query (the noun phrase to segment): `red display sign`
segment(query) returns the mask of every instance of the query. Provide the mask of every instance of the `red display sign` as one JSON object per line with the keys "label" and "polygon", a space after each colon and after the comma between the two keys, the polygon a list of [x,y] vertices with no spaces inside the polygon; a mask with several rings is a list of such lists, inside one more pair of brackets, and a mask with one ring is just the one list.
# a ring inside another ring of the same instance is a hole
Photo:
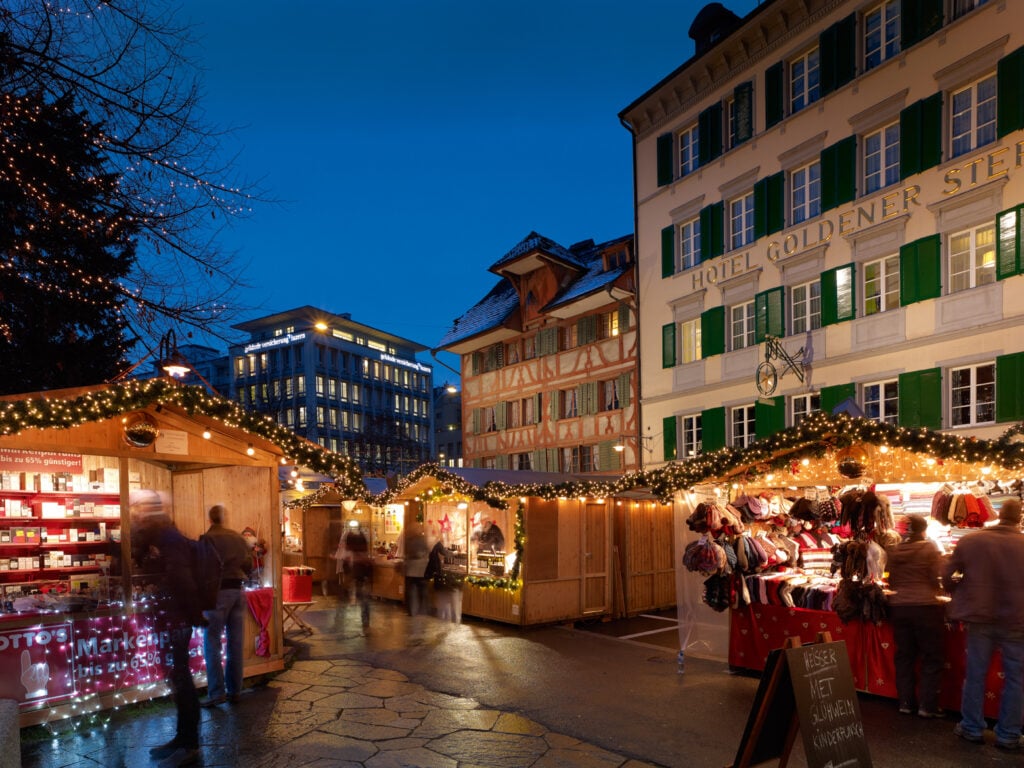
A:
{"label": "red display sign", "polygon": [[83,460],[81,454],[75,454],[58,452],[19,450],[4,448],[0,448],[0,471],[8,471],[42,473],[62,473],[83,474]]}
{"label": "red display sign", "polygon": [[[117,615],[75,619],[71,621],[41,621],[37,625],[0,631],[0,698],[14,699],[27,708],[160,682],[167,679],[171,665],[169,632],[159,626],[153,615],[140,613],[128,616]],[[193,630],[190,642],[190,664],[193,674],[205,671],[201,632]]]}

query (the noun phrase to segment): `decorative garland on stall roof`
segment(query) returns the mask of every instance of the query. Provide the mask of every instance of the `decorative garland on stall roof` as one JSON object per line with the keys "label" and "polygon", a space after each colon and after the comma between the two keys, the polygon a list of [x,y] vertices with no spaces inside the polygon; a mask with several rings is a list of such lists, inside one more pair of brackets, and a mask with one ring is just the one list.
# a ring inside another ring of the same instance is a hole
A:
{"label": "decorative garland on stall roof", "polygon": [[202,387],[182,384],[158,378],[146,380],[130,380],[67,399],[42,397],[23,400],[0,402],[0,435],[15,435],[27,429],[68,429],[88,423],[104,421],[151,406],[177,406],[190,415],[197,414],[217,420],[228,426],[248,432],[274,444],[287,456],[290,463],[296,463],[335,478],[341,493],[366,494],[357,464],[349,458],[327,450],[297,435],[289,429],[277,423],[272,416],[247,411],[237,403],[211,394]]}

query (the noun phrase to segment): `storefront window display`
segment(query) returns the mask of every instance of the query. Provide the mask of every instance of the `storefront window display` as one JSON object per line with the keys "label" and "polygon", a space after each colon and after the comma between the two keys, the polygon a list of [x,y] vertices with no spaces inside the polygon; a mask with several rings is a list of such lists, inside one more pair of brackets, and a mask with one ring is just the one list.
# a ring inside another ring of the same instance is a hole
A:
{"label": "storefront window display", "polygon": [[483,502],[455,502],[429,503],[424,505],[424,522],[429,545],[433,547],[440,540],[448,554],[445,566],[454,572],[486,582],[490,580],[513,578],[519,558],[516,546],[517,513],[515,509],[498,509]]}

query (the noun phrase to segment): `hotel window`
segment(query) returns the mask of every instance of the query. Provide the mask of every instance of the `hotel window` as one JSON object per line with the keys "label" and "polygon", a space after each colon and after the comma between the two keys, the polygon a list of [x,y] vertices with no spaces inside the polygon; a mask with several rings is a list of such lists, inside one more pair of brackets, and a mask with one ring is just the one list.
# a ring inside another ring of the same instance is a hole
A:
{"label": "hotel window", "polygon": [[970,426],[995,422],[995,363],[987,363],[978,365],[952,369],[950,375],[951,426],[961,426]]}
{"label": "hotel window", "polygon": [[949,243],[949,292],[952,293],[996,282],[996,249],[994,224],[988,224],[983,226],[951,235]]}
{"label": "hotel window", "polygon": [[619,335],[619,310],[612,310],[612,311],[600,314],[598,322],[598,339],[604,339],[613,338]]}
{"label": "hotel window", "polygon": [[864,136],[864,185],[865,193],[871,193],[899,181],[900,175],[899,159],[900,147],[899,123],[897,122]]}
{"label": "hotel window", "polygon": [[790,82],[790,113],[794,113],[820,98],[819,65],[819,49],[816,47],[789,62]]}
{"label": "hotel window", "polygon": [[808,165],[792,171],[790,175],[791,198],[791,224],[797,224],[819,215],[821,211],[821,166],[819,160]]}
{"label": "hotel window", "polygon": [[754,195],[752,190],[742,196],[729,201],[729,237],[730,249],[740,248],[754,241]]}
{"label": "hotel window", "polygon": [[755,345],[755,301],[750,301],[730,307],[731,349],[736,350]]}
{"label": "hotel window", "polygon": [[820,410],[820,393],[814,393],[812,394],[806,394],[796,395],[791,398],[792,418],[792,426],[799,426],[804,419],[812,413]]}
{"label": "hotel window", "polygon": [[699,218],[695,218],[679,225],[679,238],[680,242],[678,271],[690,269],[699,263],[701,250],[701,227]]}
{"label": "hotel window", "polygon": [[284,379],[285,397],[288,398],[292,398],[294,395],[294,379],[290,377]]}
{"label": "hotel window", "polygon": [[681,322],[679,327],[680,343],[681,347],[680,352],[680,362],[684,364],[694,362],[701,359],[701,320],[699,318]]}
{"label": "hotel window", "polygon": [[870,70],[900,52],[900,0],[889,0],[864,13],[864,71]]}
{"label": "hotel window", "polygon": [[304,377],[296,377],[296,390],[299,397],[304,396],[306,391],[306,381]]}
{"label": "hotel window", "polygon": [[317,425],[322,426],[326,425],[326,408],[323,406],[317,406],[316,411]]}
{"label": "hotel window", "polygon": [[340,422],[342,430],[348,430],[350,427],[350,412],[346,411],[340,411]]}
{"label": "hotel window", "polygon": [[863,315],[872,315],[899,307],[900,297],[900,262],[898,254],[868,262],[863,265],[863,294],[864,298]]}
{"label": "hotel window", "polygon": [[339,399],[346,402],[349,398],[349,383],[344,381],[339,381]]}
{"label": "hotel window", "polygon": [[351,387],[351,401],[354,403],[360,403],[362,394],[361,390],[361,386],[357,384],[353,384]]}
{"label": "hotel window", "polygon": [[683,458],[690,458],[695,456],[701,451],[702,441],[701,414],[685,415],[680,418],[679,423],[681,430],[681,449]]}
{"label": "hotel window", "polygon": [[331,378],[327,380],[328,386],[328,396],[332,399],[337,398],[337,385],[338,383],[336,379]]}
{"label": "hotel window", "polygon": [[333,407],[329,409],[329,423],[332,428],[337,428],[338,424],[338,409]]}
{"label": "hotel window", "polygon": [[240,357],[235,358],[235,371],[236,377],[243,377],[245,374],[245,358],[240,356]]}
{"label": "hotel window", "polygon": [[297,409],[297,427],[301,428],[306,426],[307,422],[306,417],[306,406],[299,406]]}
{"label": "hotel window", "polygon": [[899,408],[898,385],[898,379],[881,381],[863,384],[862,392],[863,410],[866,418],[894,425],[898,423]]}
{"label": "hotel window", "polygon": [[561,403],[562,405],[560,418],[572,418],[578,416],[577,391],[575,388],[561,390]]}
{"label": "hotel window", "polygon": [[952,15],[954,19],[958,18],[963,15],[980,6],[985,4],[989,0],[953,0],[952,11]]}
{"label": "hotel window", "polygon": [[695,122],[678,134],[678,140],[679,176],[681,177],[693,172],[698,168],[699,158],[699,135],[698,126]]}
{"label": "hotel window", "polygon": [[750,405],[735,407],[731,409],[731,434],[733,447],[747,447],[756,440],[755,425],[755,405]]}
{"label": "hotel window", "polygon": [[956,157],[972,151],[991,142],[996,139],[996,75],[991,75],[951,94],[951,157]]}
{"label": "hotel window", "polygon": [[821,291],[820,280],[816,280],[795,286],[790,290],[792,318],[791,328],[794,334],[803,333],[821,328]]}

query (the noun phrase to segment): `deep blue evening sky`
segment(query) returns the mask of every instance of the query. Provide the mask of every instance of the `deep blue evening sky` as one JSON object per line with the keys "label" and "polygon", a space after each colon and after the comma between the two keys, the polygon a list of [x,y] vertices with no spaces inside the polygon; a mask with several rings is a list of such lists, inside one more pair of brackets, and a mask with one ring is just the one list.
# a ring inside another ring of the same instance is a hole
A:
{"label": "deep blue evening sky", "polygon": [[[633,228],[631,135],[619,122],[617,113],[693,54],[688,27],[704,3],[685,0],[522,0],[505,4],[464,0],[301,0],[286,3],[263,0],[184,0],[181,20],[194,22],[195,58],[205,67],[203,107],[210,122],[237,128],[225,149],[240,152],[241,171],[283,204],[259,207],[222,238],[226,248],[238,251],[250,289],[241,296],[257,315],[310,304],[434,347],[454,320],[483,296],[496,281],[487,268],[533,229],[567,246],[584,239],[605,240],[629,233]],[[725,0],[724,5],[743,17],[757,4],[756,0]]]}

